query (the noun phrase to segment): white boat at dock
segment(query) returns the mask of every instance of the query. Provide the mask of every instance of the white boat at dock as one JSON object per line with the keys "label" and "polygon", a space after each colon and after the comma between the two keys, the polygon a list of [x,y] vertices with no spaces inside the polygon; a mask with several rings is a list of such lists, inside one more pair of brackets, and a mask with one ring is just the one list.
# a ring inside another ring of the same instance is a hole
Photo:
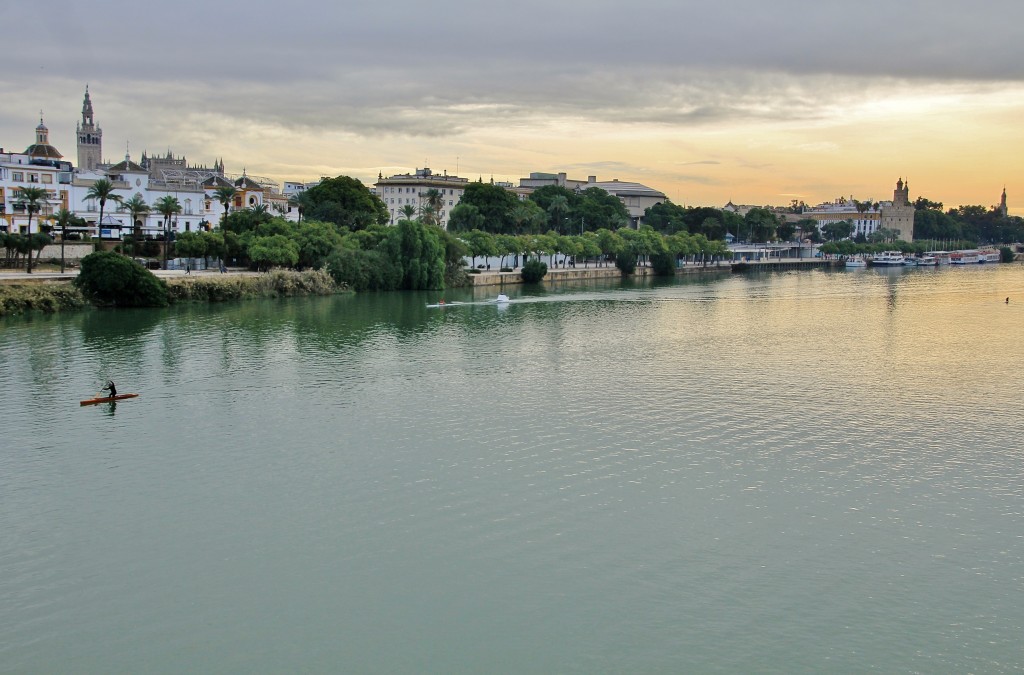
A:
{"label": "white boat at dock", "polygon": [[900,251],[888,251],[875,254],[869,259],[872,266],[903,266],[905,262],[905,257]]}
{"label": "white boat at dock", "polygon": [[917,266],[938,266],[938,258],[935,256],[925,254],[920,257],[915,259]]}
{"label": "white boat at dock", "polygon": [[865,268],[867,264],[864,258],[857,256],[853,256],[846,259],[845,264],[845,268]]}
{"label": "white boat at dock", "polygon": [[950,253],[950,264],[954,265],[977,264],[979,261],[979,252],[976,250],[962,250],[960,251],[954,251]]}

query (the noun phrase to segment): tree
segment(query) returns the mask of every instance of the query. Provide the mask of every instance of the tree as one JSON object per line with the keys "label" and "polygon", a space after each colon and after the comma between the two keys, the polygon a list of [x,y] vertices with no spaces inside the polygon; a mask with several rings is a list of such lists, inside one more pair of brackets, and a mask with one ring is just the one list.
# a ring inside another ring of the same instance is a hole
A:
{"label": "tree", "polygon": [[257,221],[263,222],[271,217],[267,204],[262,203],[250,206],[248,210],[253,214]]}
{"label": "tree", "polygon": [[311,203],[306,215],[311,219],[332,223],[340,227],[345,227],[352,231],[364,229],[374,224],[387,225],[391,217],[384,203],[374,195],[357,179],[345,175],[322,180],[319,184],[305,191]]}
{"label": "tree", "polygon": [[440,225],[440,215],[444,206],[444,198],[442,193],[435,188],[429,188],[422,196],[423,201],[422,208],[423,217],[427,224]]}
{"label": "tree", "polygon": [[478,256],[489,257],[497,254],[497,248],[495,242],[494,235],[480,230],[473,230],[460,236],[467,246],[469,250],[471,258],[471,266],[475,267],[475,258]]}
{"label": "tree", "polygon": [[819,242],[821,237],[817,221],[811,218],[799,219],[795,224],[800,233],[801,240],[808,239],[813,242]]}
{"label": "tree", "polygon": [[67,228],[78,223],[83,222],[75,214],[67,209],[62,207],[57,212],[49,217],[53,220],[56,226],[61,232],[61,275],[65,270],[65,265],[64,244],[67,237]]}
{"label": "tree", "polygon": [[481,182],[473,182],[466,186],[459,204],[475,206],[484,219],[480,229],[493,233],[513,233],[512,212],[518,202],[516,196],[499,186]]}
{"label": "tree", "polygon": [[499,234],[494,237],[496,255],[500,256],[500,268],[505,268],[505,258],[510,255],[517,253],[520,249],[517,239],[514,235]]}
{"label": "tree", "polygon": [[[923,196],[919,196],[914,202],[914,206],[916,210],[931,210],[942,211],[943,207],[943,202],[935,202],[928,199]],[[916,231],[916,225],[915,227],[915,233]]]}
{"label": "tree", "polygon": [[547,219],[547,213],[534,201],[527,199],[516,204],[511,213],[512,221],[512,231],[518,234],[531,233],[540,231]]}
{"label": "tree", "polygon": [[182,232],[176,239],[174,243],[175,253],[177,257],[192,258],[205,257],[207,247],[206,240],[200,233],[192,232]]}
{"label": "tree", "polygon": [[766,208],[752,208],[743,218],[749,234],[749,240],[752,242],[766,242],[775,235],[778,222],[774,214]]}
{"label": "tree", "polygon": [[601,248],[598,236],[595,232],[587,231],[579,239],[582,250],[579,252],[583,257],[585,268],[586,268],[591,257],[597,257],[601,255]]}
{"label": "tree", "polygon": [[155,208],[163,217],[164,247],[164,269],[167,269],[167,264],[171,235],[170,226],[171,218],[183,210],[179,201],[175,196],[170,195],[166,195],[156,201]]}
{"label": "tree", "polygon": [[831,241],[848,238],[853,228],[852,224],[847,220],[837,222],[829,223],[821,227],[822,234]]}
{"label": "tree", "polygon": [[461,202],[451,210],[448,225],[448,230],[452,232],[467,232],[482,229],[486,220],[475,205]]}
{"label": "tree", "polygon": [[33,214],[39,212],[42,208],[43,204],[47,203],[47,191],[41,187],[20,187],[18,190],[15,203],[23,207],[27,211],[28,217],[28,221],[25,238],[28,248],[26,270],[27,274],[32,272],[32,262],[31,225]]}
{"label": "tree", "polygon": [[294,239],[298,247],[298,265],[302,268],[320,269],[324,265],[331,254],[336,248],[340,247],[342,238],[333,224],[310,220],[307,220],[303,225],[297,228],[294,234]]}
{"label": "tree", "polygon": [[130,199],[122,201],[122,206],[129,212],[131,223],[131,229],[132,253],[134,256],[136,244],[142,237],[142,225],[138,220],[150,211],[150,207],[145,201],[141,194],[135,194]]}
{"label": "tree", "polygon": [[224,207],[224,213],[221,228],[222,233],[227,233],[228,216],[229,210],[237,192],[233,186],[220,186],[214,192],[214,198]]}
{"label": "tree", "polygon": [[[584,190],[577,195],[568,216],[571,225],[569,229],[574,232],[582,233],[583,229],[593,231],[602,228],[618,228],[629,222],[630,214],[621,200],[603,189],[596,187],[591,187]],[[578,224],[581,230],[576,230]]]}
{"label": "tree", "polygon": [[114,192],[115,188],[112,182],[109,179],[103,178],[95,181],[86,193],[85,198],[98,200],[100,205],[99,214],[99,221],[97,224],[98,229],[102,229],[103,225],[103,217],[107,201],[121,202],[122,198]]}
{"label": "tree", "polygon": [[411,204],[405,204],[400,210],[402,214],[407,220],[412,220],[416,218],[417,210],[415,206]]}
{"label": "tree", "polygon": [[265,270],[275,266],[286,267],[293,267],[299,260],[299,246],[285,235],[276,234],[269,236],[258,236],[254,238],[248,248],[247,254],[251,261],[256,264],[258,269]]}
{"label": "tree", "polygon": [[564,220],[570,209],[570,204],[569,199],[561,195],[559,195],[552,198],[546,209],[549,217],[549,225],[550,229],[557,233],[563,233],[563,228]]}
{"label": "tree", "polygon": [[445,260],[445,247],[442,243],[443,231],[416,221],[402,220],[394,227],[389,229],[387,237],[382,244],[382,248],[394,267],[399,271],[399,288],[406,290],[439,290],[444,288]]}
{"label": "tree", "polygon": [[312,199],[308,196],[307,192],[304,191],[291,194],[288,200],[288,204],[297,210],[298,214],[298,224],[301,224],[304,213],[313,205]]}
{"label": "tree", "polygon": [[667,200],[660,202],[646,209],[643,221],[659,232],[670,234],[687,229],[685,215],[686,209]]}
{"label": "tree", "polygon": [[796,231],[796,224],[782,219],[777,226],[776,231],[777,236],[780,241],[791,241]]}

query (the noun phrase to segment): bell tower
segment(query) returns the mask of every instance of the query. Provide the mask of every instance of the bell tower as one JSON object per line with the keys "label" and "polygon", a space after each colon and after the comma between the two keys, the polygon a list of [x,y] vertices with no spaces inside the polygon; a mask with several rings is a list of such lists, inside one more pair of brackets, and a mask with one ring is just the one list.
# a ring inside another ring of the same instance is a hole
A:
{"label": "bell tower", "polygon": [[95,170],[102,162],[102,130],[94,124],[93,107],[87,85],[85,92],[82,113],[82,120],[78,124],[76,130],[77,134],[77,152],[78,168],[85,170]]}

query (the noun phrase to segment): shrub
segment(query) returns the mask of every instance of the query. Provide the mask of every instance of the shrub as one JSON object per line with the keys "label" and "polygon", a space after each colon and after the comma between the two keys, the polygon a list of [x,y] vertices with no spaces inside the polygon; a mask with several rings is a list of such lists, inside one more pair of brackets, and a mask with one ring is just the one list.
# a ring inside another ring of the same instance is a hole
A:
{"label": "shrub", "polygon": [[73,283],[87,299],[98,305],[108,305],[128,307],[162,307],[168,305],[168,295],[166,283],[138,264],[128,258],[112,252],[97,252],[87,255],[81,262],[81,271]]}
{"label": "shrub", "polygon": [[1003,263],[1009,263],[1014,261],[1015,254],[1011,248],[1007,247],[1000,247],[1000,261]]}
{"label": "shrub", "polygon": [[168,286],[168,294],[171,302],[217,302],[256,297],[279,297],[303,295],[329,295],[337,292],[339,287],[325,270],[309,270],[302,272],[283,270],[273,270],[269,273],[255,276],[203,277],[176,280]]}
{"label": "shrub", "polygon": [[501,267],[500,270],[500,272],[513,272],[514,270],[510,267]]}
{"label": "shrub", "polygon": [[636,269],[636,256],[630,253],[623,253],[616,256],[615,266],[620,270],[623,275],[630,275],[634,273]]}
{"label": "shrub", "polygon": [[543,262],[539,260],[530,260],[523,265],[521,275],[524,283],[536,283],[542,280],[545,276],[548,270],[547,265]]}
{"label": "shrub", "polygon": [[64,310],[81,308],[86,305],[85,299],[78,289],[69,284],[47,284],[45,285],[22,285],[0,286],[0,316],[8,316],[33,311],[50,313]]}
{"label": "shrub", "polygon": [[329,257],[327,263],[327,271],[336,283],[357,291],[376,290],[395,290],[401,282],[401,271],[395,267],[387,257],[377,250],[366,250],[341,248],[335,250]]}
{"label": "shrub", "polygon": [[676,269],[675,255],[668,253],[658,253],[651,256],[652,272],[657,276],[674,276]]}

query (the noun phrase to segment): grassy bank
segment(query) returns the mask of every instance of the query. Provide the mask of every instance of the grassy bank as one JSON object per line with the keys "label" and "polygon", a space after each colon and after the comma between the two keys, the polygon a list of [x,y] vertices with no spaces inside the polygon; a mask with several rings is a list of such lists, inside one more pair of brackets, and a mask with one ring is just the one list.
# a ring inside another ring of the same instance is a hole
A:
{"label": "grassy bank", "polygon": [[[183,277],[166,280],[170,304],[215,302],[259,298],[317,295],[329,295],[348,290],[337,285],[327,273],[319,270],[300,272],[275,270],[266,274],[254,275],[235,275]],[[0,285],[0,316],[10,316],[33,312],[49,313],[79,309],[91,306],[78,289],[70,284],[43,284],[39,285]]]}

